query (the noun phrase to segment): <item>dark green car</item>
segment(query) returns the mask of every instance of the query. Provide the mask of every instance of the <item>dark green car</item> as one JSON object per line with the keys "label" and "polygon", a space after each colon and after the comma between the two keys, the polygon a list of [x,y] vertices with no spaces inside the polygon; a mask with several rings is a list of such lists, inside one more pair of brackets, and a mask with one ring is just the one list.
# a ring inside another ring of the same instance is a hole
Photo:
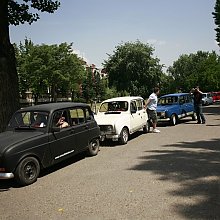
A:
{"label": "dark green car", "polygon": [[0,179],[6,179],[15,178],[20,185],[27,185],[31,184],[37,180],[41,169],[48,167],[54,164],[58,163],[83,151],[87,151],[88,155],[93,156],[98,154],[99,146],[100,130],[93,116],[93,113],[88,105],[83,103],[78,103],[67,102],[63,103],[55,103],[32,106],[17,111],[12,117],[5,132],[0,133]]}

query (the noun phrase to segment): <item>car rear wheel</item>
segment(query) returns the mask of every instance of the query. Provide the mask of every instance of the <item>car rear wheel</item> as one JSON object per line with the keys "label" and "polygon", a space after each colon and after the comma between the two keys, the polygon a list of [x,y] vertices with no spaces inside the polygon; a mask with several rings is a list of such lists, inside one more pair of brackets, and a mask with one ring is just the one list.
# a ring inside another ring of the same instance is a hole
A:
{"label": "car rear wheel", "polygon": [[23,186],[28,185],[34,183],[37,179],[39,175],[40,171],[40,167],[39,163],[37,159],[33,157],[28,157],[24,159],[19,163],[19,164],[16,169],[15,174],[15,178],[18,183]]}
{"label": "car rear wheel", "polygon": [[147,122],[145,126],[143,128],[143,132],[145,133],[149,133],[150,131],[150,126],[151,124],[149,120],[147,120]]}
{"label": "car rear wheel", "polygon": [[170,123],[173,127],[174,126],[177,124],[177,118],[175,114],[172,114],[170,118]]}
{"label": "car rear wheel", "polygon": [[120,144],[127,144],[129,136],[128,129],[127,128],[123,128],[121,131],[119,140]]}
{"label": "car rear wheel", "polygon": [[94,156],[98,154],[99,150],[99,145],[100,147],[99,143],[99,139],[95,139],[91,141],[88,148],[87,153],[89,156]]}

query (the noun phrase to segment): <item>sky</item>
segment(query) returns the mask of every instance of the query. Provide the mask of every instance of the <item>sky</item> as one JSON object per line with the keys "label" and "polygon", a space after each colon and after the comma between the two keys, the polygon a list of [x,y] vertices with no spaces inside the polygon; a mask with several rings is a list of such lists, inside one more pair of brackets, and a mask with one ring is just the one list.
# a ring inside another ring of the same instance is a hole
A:
{"label": "sky", "polygon": [[73,43],[73,49],[79,56],[84,58],[90,64],[94,64],[101,69],[103,61],[108,59],[108,54],[112,55],[118,45],[128,42],[134,42],[138,40],[145,44],[148,44],[154,48],[154,52],[153,56],[159,58],[161,64],[165,65],[165,67],[171,66],[178,59],[180,55],[185,54],[195,53],[200,50],[210,52],[214,50],[219,54],[219,48],[215,40],[216,36],[214,19],[212,13],[214,10],[215,0],[79,0],[60,0],[61,4],[60,8],[53,14],[45,13],[40,13],[40,20],[30,25],[26,24],[10,27],[10,34],[11,42],[19,44],[20,42],[24,43],[25,38],[29,39],[35,44],[49,44]]}

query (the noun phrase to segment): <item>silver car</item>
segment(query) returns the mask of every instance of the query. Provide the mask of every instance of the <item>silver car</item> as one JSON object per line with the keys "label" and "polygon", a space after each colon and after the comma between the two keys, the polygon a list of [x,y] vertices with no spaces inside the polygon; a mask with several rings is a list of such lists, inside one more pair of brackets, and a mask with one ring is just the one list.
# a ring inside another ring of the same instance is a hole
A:
{"label": "silver car", "polygon": [[213,99],[211,94],[209,93],[203,93],[202,96],[202,104],[204,105],[208,105],[213,104]]}

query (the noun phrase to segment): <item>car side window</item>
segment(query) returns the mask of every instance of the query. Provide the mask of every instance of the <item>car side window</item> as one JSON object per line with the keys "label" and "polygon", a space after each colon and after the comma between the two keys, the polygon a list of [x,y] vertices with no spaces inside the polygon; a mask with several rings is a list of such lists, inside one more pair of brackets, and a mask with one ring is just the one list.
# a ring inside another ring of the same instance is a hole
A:
{"label": "car side window", "polygon": [[180,96],[179,98],[179,102],[180,104],[184,104],[185,102],[184,96]]}
{"label": "car side window", "polygon": [[186,97],[185,95],[185,102],[188,103],[190,102],[190,98],[188,94]]}
{"label": "car side window", "polygon": [[130,105],[131,112],[132,111],[137,111],[137,109],[135,101],[132,101]]}
{"label": "car side window", "polygon": [[68,111],[66,110],[58,110],[60,111],[56,111],[53,115],[52,126],[55,127],[65,128],[70,126],[68,114]]}
{"label": "car side window", "polygon": [[76,109],[71,109],[70,112],[70,114],[73,127],[75,125],[81,124],[86,122],[85,121],[84,110],[81,108],[74,108]]}
{"label": "car side window", "polygon": [[142,100],[138,100],[136,101],[137,105],[137,110],[142,110],[143,108],[143,101]]}
{"label": "car side window", "polygon": [[91,111],[90,112],[88,108],[85,109],[86,121],[90,121],[93,120],[93,115]]}

